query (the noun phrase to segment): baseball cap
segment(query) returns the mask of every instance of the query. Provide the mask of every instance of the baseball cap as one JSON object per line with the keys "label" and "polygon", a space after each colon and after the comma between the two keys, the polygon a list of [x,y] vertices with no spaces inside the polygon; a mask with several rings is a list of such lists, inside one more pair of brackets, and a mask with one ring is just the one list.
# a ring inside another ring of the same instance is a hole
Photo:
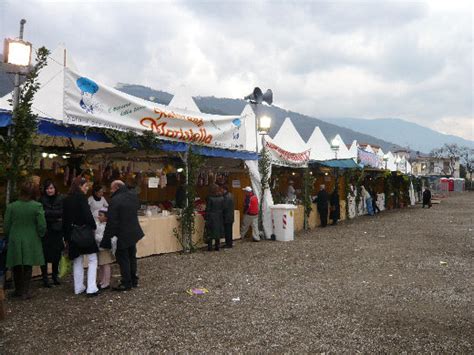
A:
{"label": "baseball cap", "polygon": [[252,192],[252,188],[249,186],[246,187],[242,189],[247,192]]}

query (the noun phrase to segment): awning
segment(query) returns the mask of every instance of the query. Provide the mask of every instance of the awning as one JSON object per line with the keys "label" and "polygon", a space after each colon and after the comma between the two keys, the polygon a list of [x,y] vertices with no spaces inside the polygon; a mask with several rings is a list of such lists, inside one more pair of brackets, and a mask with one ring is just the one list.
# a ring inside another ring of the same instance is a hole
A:
{"label": "awning", "polygon": [[317,164],[328,167],[335,168],[352,169],[357,168],[361,168],[359,164],[358,164],[352,159],[337,159],[339,160],[333,159],[335,160],[319,161],[311,161],[310,164]]}
{"label": "awning", "polygon": [[[74,125],[63,125],[44,119],[40,118],[38,125],[38,133],[49,136],[72,138],[98,142],[111,143],[110,139],[105,134],[98,132],[91,132],[88,128]],[[194,152],[201,155],[211,157],[218,157],[247,160],[258,160],[258,155],[256,152],[238,151],[194,145],[192,145]],[[184,152],[188,150],[189,144],[181,142],[174,142],[160,141],[158,149],[163,151],[180,152]],[[11,123],[11,112],[0,111],[0,127],[6,127]],[[3,122],[5,125],[1,126]]]}

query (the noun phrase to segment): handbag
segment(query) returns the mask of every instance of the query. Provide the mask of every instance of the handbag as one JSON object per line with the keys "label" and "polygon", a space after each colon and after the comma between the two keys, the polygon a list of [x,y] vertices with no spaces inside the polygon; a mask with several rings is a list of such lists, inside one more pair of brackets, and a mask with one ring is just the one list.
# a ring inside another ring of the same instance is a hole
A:
{"label": "handbag", "polygon": [[59,264],[59,278],[63,278],[72,272],[72,263],[70,259],[65,255],[62,255]]}
{"label": "handbag", "polygon": [[96,244],[94,232],[93,232],[92,228],[86,225],[81,226],[73,225],[71,236],[71,241],[79,248],[83,249],[92,247]]}

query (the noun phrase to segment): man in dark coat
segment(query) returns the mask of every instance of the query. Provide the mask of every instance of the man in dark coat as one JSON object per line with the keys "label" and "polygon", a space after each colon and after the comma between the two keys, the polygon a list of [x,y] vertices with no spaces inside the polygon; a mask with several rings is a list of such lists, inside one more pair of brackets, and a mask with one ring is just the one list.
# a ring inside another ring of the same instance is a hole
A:
{"label": "man in dark coat", "polygon": [[215,183],[210,186],[209,196],[207,197],[206,204],[205,218],[206,222],[206,237],[209,251],[213,250],[212,249],[212,242],[214,239],[215,246],[215,250],[218,251],[220,247],[220,239],[224,233],[224,199],[219,188]]}
{"label": "man in dark coat", "polygon": [[223,209],[224,217],[224,232],[226,245],[224,246],[227,248],[232,248],[233,244],[233,235],[234,211],[235,206],[234,205],[234,199],[233,195],[229,192],[228,187],[222,184],[222,189],[224,200],[224,211]]}
{"label": "man in dark coat", "polygon": [[313,202],[317,204],[317,209],[320,216],[321,223],[321,227],[323,227],[323,228],[327,226],[328,216],[328,195],[325,189],[325,185],[323,184],[321,185],[320,186],[320,190],[317,195]]}
{"label": "man in dark coat", "polygon": [[126,291],[138,286],[136,251],[136,243],[145,236],[139,223],[137,212],[140,206],[138,196],[127,188],[122,180],[117,180],[112,182],[111,187],[112,196],[110,204],[108,208],[108,221],[104,232],[104,236],[100,246],[104,248],[111,249],[111,238],[117,236],[117,248],[115,256],[120,268],[121,276],[121,284],[113,290],[120,291]]}
{"label": "man in dark coat", "polygon": [[332,220],[332,225],[336,225],[337,223],[340,218],[340,205],[338,192],[336,187],[330,197],[330,201],[331,207],[330,217]]}
{"label": "man in dark coat", "polygon": [[423,203],[422,208],[425,208],[425,206],[429,206],[427,207],[430,208],[432,207],[431,200],[431,192],[429,188],[427,187],[426,187],[423,193],[422,199],[423,197]]}

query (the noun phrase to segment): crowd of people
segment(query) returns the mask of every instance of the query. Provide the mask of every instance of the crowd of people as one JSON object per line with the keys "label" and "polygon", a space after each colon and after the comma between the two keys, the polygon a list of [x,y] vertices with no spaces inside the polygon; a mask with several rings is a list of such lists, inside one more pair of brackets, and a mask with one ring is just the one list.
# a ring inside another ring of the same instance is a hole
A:
{"label": "crowd of people", "polygon": [[[39,193],[37,185],[29,180],[21,186],[19,199],[7,206],[4,222],[4,232],[8,240],[6,267],[12,270],[14,286],[13,297],[27,299],[31,298],[30,285],[33,266],[41,266],[42,281],[44,287],[50,288],[54,285],[59,285],[59,266],[62,255],[67,255],[72,262],[74,287],[74,294],[85,294],[90,297],[97,296],[101,290],[110,288],[111,272],[111,264],[116,260],[120,268],[122,282],[113,290],[126,291],[138,286],[136,251],[136,244],[144,235],[139,223],[137,212],[140,206],[138,196],[127,188],[121,180],[113,181],[110,188],[112,193],[109,204],[104,197],[104,188],[100,185],[94,185],[92,195],[88,198],[89,183],[84,177],[78,177],[73,180],[67,196],[60,195],[53,181],[47,179],[42,186],[41,197],[37,198]],[[48,263],[52,263],[52,285],[48,280]],[[87,264],[87,286],[84,277],[84,268]]]}
{"label": "crowd of people", "polygon": [[[144,235],[138,220],[139,199],[135,191],[128,189],[122,180],[113,181],[110,186],[111,196],[109,203],[104,197],[104,187],[99,184],[94,184],[91,196],[87,198],[89,183],[84,177],[78,177],[73,180],[67,196],[60,195],[54,182],[50,179],[44,182],[39,199],[37,185],[32,182],[25,182],[20,189],[19,199],[7,206],[4,222],[4,232],[8,239],[6,266],[12,270],[14,285],[13,296],[27,299],[31,297],[30,284],[33,266],[40,264],[43,286],[49,288],[60,283],[59,276],[59,266],[62,255],[67,255],[72,262],[74,289],[75,294],[85,294],[90,297],[98,295],[100,291],[111,287],[111,264],[116,261],[120,267],[121,283],[112,289],[119,291],[126,291],[138,286],[136,244]],[[219,250],[221,237],[225,239],[225,248],[233,248],[234,198],[226,185],[211,184],[204,213],[205,223],[204,239],[209,251]],[[321,227],[326,227],[330,218],[335,226],[340,218],[340,199],[336,187],[330,195],[323,183],[314,199],[320,219]],[[259,211],[259,201],[251,187],[247,186],[243,189],[245,193],[244,207],[240,235],[243,239],[251,227],[252,240],[256,242],[260,241],[258,221]],[[370,216],[381,210],[377,207],[375,191],[361,186],[361,195]],[[431,191],[426,187],[423,196],[423,206],[431,207]],[[84,269],[87,264],[87,285],[85,282]],[[49,279],[48,267],[51,263],[51,283]],[[293,183],[288,191],[294,196]],[[184,204],[185,199],[181,198],[180,203]]]}

